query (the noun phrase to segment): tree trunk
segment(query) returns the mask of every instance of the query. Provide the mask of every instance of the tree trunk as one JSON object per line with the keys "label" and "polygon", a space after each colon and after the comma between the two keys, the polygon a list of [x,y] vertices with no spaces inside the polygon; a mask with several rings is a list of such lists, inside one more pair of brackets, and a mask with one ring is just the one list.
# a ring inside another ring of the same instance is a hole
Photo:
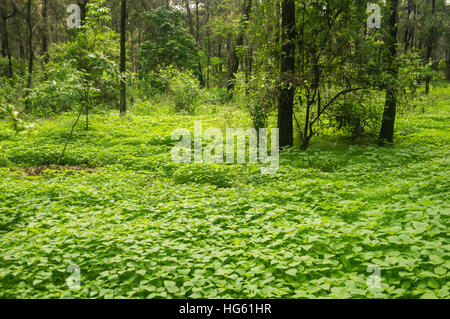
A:
{"label": "tree trunk", "polygon": [[398,0],[389,0],[388,5],[390,10],[389,23],[389,31],[385,42],[387,46],[386,61],[386,65],[388,65],[388,71],[391,76],[391,83],[388,84],[386,90],[386,96],[385,105],[379,141],[381,147],[387,143],[392,145],[394,138],[394,130],[396,113],[397,99],[397,94],[395,85],[395,81],[398,75],[398,66],[395,60],[397,51],[397,32],[398,34],[397,18]]}
{"label": "tree trunk", "polygon": [[446,80],[449,81],[450,81],[450,48],[448,48],[446,54]]}
{"label": "tree trunk", "polygon": [[245,32],[247,28],[247,24],[250,19],[251,10],[252,6],[252,0],[244,0],[243,13],[243,20],[241,21],[242,29],[239,33],[236,42],[236,46],[231,52],[229,60],[229,67],[228,78],[229,76],[228,85],[228,90],[231,91],[235,85],[234,81],[236,77],[236,73],[238,72],[240,62],[237,53],[237,48],[241,47],[244,43]]}
{"label": "tree trunk", "polygon": [[[26,85],[27,91],[25,95],[26,97],[29,95],[32,85],[33,63],[34,59],[33,38],[33,30],[32,21],[31,10],[32,0],[28,0],[27,5],[27,15],[28,37],[28,47],[29,51],[28,62],[28,68],[27,87]],[[25,108],[28,112],[30,109],[30,104],[29,100],[26,100]]]}
{"label": "tree trunk", "polygon": [[78,4],[80,7],[80,14],[81,24],[84,24],[85,18],[86,20],[87,9],[87,5],[89,1],[90,0],[82,0],[78,2]]}
{"label": "tree trunk", "polygon": [[48,51],[48,37],[47,10],[47,5],[48,0],[42,0],[42,13],[43,23],[42,42],[42,47],[44,64],[46,64],[49,62]]}
{"label": "tree trunk", "polygon": [[[200,1],[196,0],[195,4],[196,6],[196,30],[195,39],[197,48],[200,49],[199,34],[200,27],[199,16],[199,2]],[[198,76],[200,84],[201,87],[205,87],[205,83],[203,75],[202,67],[200,59],[200,55],[198,58]]]}
{"label": "tree trunk", "polygon": [[6,3],[5,2],[5,7],[1,6],[0,8],[1,12],[0,11],[2,21],[0,23],[1,23],[0,27],[2,46],[2,55],[3,57],[7,56],[8,58],[8,65],[7,76],[11,78],[13,75],[12,60],[11,53],[9,45],[9,40],[7,26],[7,21],[8,19]]}
{"label": "tree trunk", "polygon": [[293,146],[293,104],[295,92],[295,87],[290,78],[294,75],[295,69],[295,0],[283,0],[282,5],[282,47],[281,70],[282,76],[284,80],[283,86],[280,90],[278,110],[278,123],[279,129],[280,147]]}
{"label": "tree trunk", "polygon": [[210,35],[211,34],[209,25],[210,15],[209,1],[207,0],[205,2],[207,17],[206,23],[207,23],[206,31],[207,47],[207,58],[206,77],[206,87],[209,88],[210,83],[210,66],[211,54]]}
{"label": "tree trunk", "polygon": [[195,5],[196,3],[196,34],[195,39],[198,46],[199,46],[199,2],[200,1],[196,0]]}
{"label": "tree trunk", "polygon": [[121,14],[120,37],[120,65],[121,79],[120,102],[120,111],[121,115],[126,114],[127,107],[126,90],[126,80],[125,76],[126,68],[126,33],[127,13],[127,9],[126,0],[121,0]]}
{"label": "tree trunk", "polygon": [[195,33],[193,25],[193,20],[191,11],[190,4],[189,0],[186,0],[185,3],[185,4],[187,15],[188,24],[190,33],[193,36],[191,37],[195,37]]}
{"label": "tree trunk", "polygon": [[407,11],[406,24],[403,42],[404,46],[404,54],[407,54],[409,47],[410,42],[412,37],[412,33],[413,33],[411,26],[410,16],[413,9],[413,0],[407,0]]}
{"label": "tree trunk", "polygon": [[[433,46],[435,39],[435,28],[432,24],[428,38],[426,52],[426,59],[425,63],[428,64],[432,58]],[[431,20],[433,21],[436,9],[436,4],[435,0],[430,0],[431,2],[431,10],[432,18]],[[426,94],[429,94],[429,89],[431,78],[431,76],[427,76],[425,80],[426,90]]]}

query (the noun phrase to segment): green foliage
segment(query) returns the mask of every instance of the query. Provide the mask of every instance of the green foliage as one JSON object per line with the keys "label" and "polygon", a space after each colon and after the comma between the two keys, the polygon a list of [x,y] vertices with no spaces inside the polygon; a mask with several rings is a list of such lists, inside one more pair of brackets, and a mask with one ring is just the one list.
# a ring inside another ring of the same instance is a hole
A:
{"label": "green foliage", "polygon": [[261,70],[260,72],[254,74],[251,80],[248,88],[244,88],[248,94],[246,105],[250,115],[254,128],[264,128],[268,127],[268,124],[270,113],[277,109],[279,93],[279,80],[270,76],[268,73]]}
{"label": "green foliage", "polygon": [[[15,58],[16,57],[12,57],[12,61],[13,75],[23,77],[26,73],[26,66],[24,62]],[[9,76],[8,75],[8,68],[9,62],[8,57],[6,57],[0,56],[0,78]]]}
{"label": "green foliage", "polygon": [[[41,120],[36,123],[36,134],[25,138],[8,133],[9,124],[0,121],[0,165],[9,167],[0,169],[0,298],[427,298],[449,298],[449,262],[448,221],[450,209],[448,202],[450,139],[449,88],[439,90],[439,97],[434,106],[427,106],[428,113],[414,112],[397,120],[396,147],[385,148],[324,142],[312,145],[308,151],[291,150],[281,154],[279,171],[273,175],[261,175],[256,167],[249,165],[177,165],[170,160],[170,151],[174,144],[170,137],[175,126],[191,128],[196,117],[158,114],[150,116],[92,116],[93,128],[88,132],[77,128],[63,165],[77,166],[77,169],[42,168],[38,175],[28,174],[40,165],[53,164],[63,147],[73,115],[62,115],[52,120]],[[77,265],[81,271],[81,290],[70,290],[66,283],[68,265]],[[368,265],[377,265],[381,271],[381,288],[368,288]],[[216,126],[216,114],[201,116],[205,126]]]}
{"label": "green foliage", "polygon": [[42,114],[57,113],[78,108],[81,103],[87,103],[95,105],[107,104],[114,108],[118,102],[118,97],[120,78],[120,73],[117,63],[119,55],[118,37],[116,33],[110,29],[106,25],[110,18],[110,13],[104,1],[95,1],[90,3],[85,25],[77,33],[73,41],[53,46],[49,53],[50,61],[46,66],[46,74],[42,76],[40,83],[34,87],[28,98],[32,104],[34,112]]}
{"label": "green foliage", "polygon": [[180,168],[176,170],[173,177],[175,182],[181,184],[189,183],[202,184],[207,184],[214,185],[221,188],[227,187],[231,187],[233,184],[233,182],[236,178],[235,169],[228,167],[223,168],[223,165],[205,164],[192,164]]}
{"label": "green foliage", "polygon": [[168,66],[173,65],[181,69],[186,69],[198,73],[198,54],[194,39],[183,26],[183,17],[181,11],[173,9],[168,10],[164,6],[157,9],[148,11],[146,15],[147,21],[147,29],[144,35],[144,41],[140,47],[138,59],[140,73],[142,78],[148,78],[148,72],[157,71],[160,66]]}
{"label": "green foliage", "polygon": [[19,116],[19,112],[15,110],[13,106],[8,104],[4,105],[6,106],[0,106],[0,119],[5,120],[11,123],[12,130],[16,133],[22,132],[32,127],[32,125],[29,125],[22,120]]}
{"label": "green foliage", "polygon": [[189,114],[194,113],[199,99],[202,93],[198,79],[189,71],[181,71],[171,66],[169,66],[160,70],[159,75],[160,80],[164,85],[167,92],[173,100],[175,111],[180,112],[185,112]]}
{"label": "green foliage", "polygon": [[359,138],[368,137],[373,139],[374,141],[379,133],[382,110],[382,104],[377,101],[373,93],[367,91],[357,93],[349,94],[341,101],[332,106],[326,115],[328,123],[334,128],[355,139]]}
{"label": "green foliage", "polygon": [[71,63],[67,63],[62,61],[61,64],[52,62],[47,65],[47,79],[37,84],[30,93],[27,98],[31,103],[34,114],[49,115],[76,109],[82,103],[84,96],[84,92],[87,88],[86,87],[84,78],[85,74],[73,67]]}

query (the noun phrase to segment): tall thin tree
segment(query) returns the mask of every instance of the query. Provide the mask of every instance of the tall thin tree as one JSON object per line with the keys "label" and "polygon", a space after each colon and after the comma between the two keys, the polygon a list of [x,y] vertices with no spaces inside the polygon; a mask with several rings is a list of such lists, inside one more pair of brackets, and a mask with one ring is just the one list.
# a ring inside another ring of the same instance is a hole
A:
{"label": "tall thin tree", "polygon": [[[434,47],[436,40],[436,29],[434,23],[436,11],[436,1],[434,0],[430,0],[431,12],[431,16],[429,21],[431,21],[430,31],[429,32],[426,46],[426,50],[425,63],[429,63],[432,58],[432,54],[434,49]],[[428,75],[425,79],[425,82],[426,94],[429,94],[430,88],[431,76]]]}
{"label": "tall thin tree", "polygon": [[398,66],[395,60],[397,52],[397,41],[398,27],[397,22],[398,0],[388,0],[389,16],[388,30],[385,41],[386,45],[386,49],[385,62],[388,67],[388,72],[390,75],[390,80],[387,85],[386,92],[385,106],[379,140],[380,145],[392,144],[394,139],[394,130],[396,114],[397,100],[397,94],[395,84],[395,82],[398,76]]}
{"label": "tall thin tree", "polygon": [[279,142],[280,147],[293,146],[293,104],[295,92],[295,85],[291,80],[295,72],[295,18],[295,0],[282,0],[282,33],[281,40],[282,48],[281,71],[284,82],[280,90],[278,108],[278,121],[280,144]]}
{"label": "tall thin tree", "polygon": [[[28,70],[27,83],[26,87],[27,89],[26,96],[28,96],[32,86],[33,65],[34,59],[33,36],[33,30],[31,10],[32,10],[32,0],[28,0],[27,5],[27,12],[26,16],[28,31],[28,48],[29,52],[28,61]],[[28,112],[30,109],[30,103],[28,99],[26,99],[25,107]]]}
{"label": "tall thin tree", "polygon": [[42,0],[42,17],[43,21],[42,40],[42,45],[43,59],[45,64],[48,63],[49,59],[48,54],[48,31],[47,14],[48,0]]}
{"label": "tall thin tree", "polygon": [[243,7],[243,14],[241,22],[241,28],[237,37],[236,42],[236,46],[232,50],[230,54],[229,61],[228,79],[228,83],[227,87],[230,92],[233,88],[234,90],[236,74],[238,72],[239,68],[240,61],[239,60],[238,49],[244,45],[244,40],[247,27],[250,18],[252,7],[252,0],[244,0]]}
{"label": "tall thin tree", "polygon": [[126,0],[122,0],[121,5],[121,16],[120,39],[120,66],[121,78],[120,101],[120,112],[123,116],[125,114],[127,109],[126,90],[126,78],[125,74],[126,70],[126,34],[127,12],[127,5]]}
{"label": "tall thin tree", "polygon": [[9,41],[8,24],[8,19],[12,17],[16,12],[16,7],[13,11],[9,16],[7,12],[8,8],[8,2],[6,1],[0,5],[0,16],[1,14],[0,30],[2,46],[2,57],[8,57],[8,65],[7,76],[12,77],[13,75],[12,58]]}

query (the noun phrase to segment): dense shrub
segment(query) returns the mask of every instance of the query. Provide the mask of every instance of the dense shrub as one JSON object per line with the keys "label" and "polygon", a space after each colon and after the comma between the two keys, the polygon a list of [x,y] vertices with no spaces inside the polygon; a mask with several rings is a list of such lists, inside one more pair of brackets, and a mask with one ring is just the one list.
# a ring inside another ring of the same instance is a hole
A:
{"label": "dense shrub", "polygon": [[76,108],[82,101],[87,102],[92,105],[105,104],[115,107],[118,103],[120,76],[119,68],[116,62],[119,58],[118,35],[107,26],[110,16],[110,12],[106,5],[105,1],[97,1],[90,4],[85,24],[75,37],[73,41],[53,46],[49,52],[50,60],[46,67],[46,74],[42,75],[41,82],[32,91],[28,98],[32,102],[33,110],[42,113],[60,112]]}
{"label": "dense shrub", "polygon": [[328,114],[329,118],[329,122],[332,127],[343,133],[352,137],[353,139],[365,137],[374,137],[378,134],[381,121],[382,108],[380,108],[381,105],[376,103],[371,97],[370,92],[364,92],[362,95],[354,94],[347,95],[343,100],[333,106]]}
{"label": "dense shrub", "polygon": [[37,84],[30,93],[27,98],[31,103],[33,112],[44,115],[54,114],[71,110],[81,104],[86,89],[83,74],[68,63],[59,64],[57,63],[50,63],[48,66],[47,75],[47,79]]}
{"label": "dense shrub", "polygon": [[166,67],[160,71],[159,75],[162,83],[164,83],[167,92],[174,102],[175,111],[180,112],[185,112],[190,114],[194,113],[201,94],[201,90],[199,82],[195,76],[189,71],[181,71],[173,67]]}

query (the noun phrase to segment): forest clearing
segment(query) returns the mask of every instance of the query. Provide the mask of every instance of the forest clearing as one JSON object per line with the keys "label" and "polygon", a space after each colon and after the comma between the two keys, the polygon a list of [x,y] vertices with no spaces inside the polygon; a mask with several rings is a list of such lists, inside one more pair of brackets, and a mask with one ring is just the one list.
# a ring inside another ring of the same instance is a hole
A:
{"label": "forest clearing", "polygon": [[[305,152],[293,150],[281,154],[279,171],[273,175],[262,175],[254,165],[202,164],[173,164],[169,153],[174,143],[170,137],[174,122],[191,128],[196,117],[215,125],[215,113],[190,117],[159,114],[142,116],[131,113],[125,120],[113,115],[96,115],[91,118],[92,129],[86,132],[81,124],[62,164],[83,169],[46,169],[62,150],[74,116],[67,115],[37,123],[36,134],[29,138],[16,137],[1,127],[2,165],[9,164],[1,171],[1,297],[54,298],[70,297],[81,298],[301,298],[328,297],[341,298],[386,297],[391,298],[448,297],[448,255],[449,189],[450,87],[442,88],[434,105],[400,119],[397,128],[399,141],[393,149],[384,149],[374,145],[348,145],[339,141],[318,143]],[[67,265],[77,265],[81,268],[82,288],[78,291],[67,291]],[[381,268],[381,289],[367,289],[368,265],[375,265]],[[33,174],[34,166],[45,169]]]}
{"label": "forest clearing", "polygon": [[0,299],[340,299],[449,298],[450,130],[450,4],[444,0],[389,0],[385,1],[335,0],[198,0],[89,1],[4,0],[0,5],[1,56],[0,61]]}

